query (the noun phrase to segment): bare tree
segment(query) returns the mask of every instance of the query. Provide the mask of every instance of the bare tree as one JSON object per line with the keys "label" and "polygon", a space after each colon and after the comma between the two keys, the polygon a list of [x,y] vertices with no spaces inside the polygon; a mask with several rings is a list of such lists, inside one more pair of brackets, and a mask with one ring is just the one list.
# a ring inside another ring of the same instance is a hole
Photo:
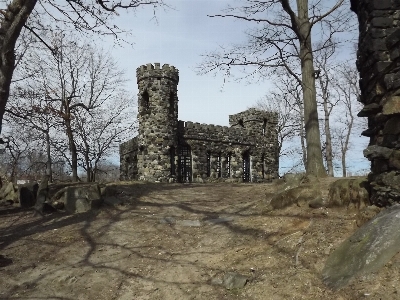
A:
{"label": "bare tree", "polygon": [[53,53],[58,49],[53,48],[45,39],[41,37],[41,29],[46,30],[45,19],[49,18],[51,23],[55,23],[64,26],[68,26],[76,31],[83,32],[87,31],[105,34],[110,34],[118,38],[118,34],[122,32],[112,21],[114,16],[116,16],[118,11],[126,9],[131,9],[135,10],[141,7],[149,6],[155,9],[160,6],[164,6],[163,0],[113,0],[109,1],[97,0],[84,0],[80,1],[58,0],[11,0],[7,2],[7,8],[0,10],[0,135],[2,131],[2,123],[4,114],[10,91],[10,86],[13,76],[14,69],[17,63],[15,53],[16,44],[23,28],[25,28],[50,48]]}
{"label": "bare tree", "polygon": [[90,113],[83,111],[79,111],[76,115],[77,134],[79,137],[77,144],[78,151],[83,157],[83,162],[81,165],[86,172],[86,181],[93,182],[97,180],[97,174],[101,171],[99,167],[102,161],[112,154],[118,146],[118,142],[125,138],[125,135],[130,134],[136,129],[136,124],[132,109],[133,99],[126,94],[123,93],[115,95],[99,108],[94,110]]}
{"label": "bare tree", "polygon": [[[304,125],[302,109],[301,92],[301,88],[295,80],[282,74],[284,76],[279,76],[275,82],[274,87],[266,96],[256,102],[256,107],[263,110],[272,111],[276,111],[279,115],[277,128],[278,136],[278,147],[279,157],[291,156],[292,157],[298,155],[302,157],[301,161],[306,167],[306,149],[304,137]],[[299,147],[295,145],[293,139],[297,137],[300,138],[301,151],[298,151]]]}
{"label": "bare tree", "polygon": [[[107,155],[112,148],[125,132],[131,130],[135,119],[133,113],[128,116],[131,98],[127,97],[124,85],[125,81],[123,72],[119,70],[118,66],[110,54],[100,49],[96,50],[86,43],[80,43],[70,38],[63,32],[53,33],[51,46],[57,50],[52,56],[48,56],[43,50],[37,49],[29,54],[27,64],[36,66],[38,70],[35,74],[15,84],[15,94],[17,98],[7,111],[12,115],[22,119],[31,128],[42,133],[46,142],[48,162],[48,175],[51,175],[51,149],[59,151],[66,161],[70,163],[73,181],[78,181],[79,154],[82,154],[84,163],[80,164],[87,172],[89,180],[94,180],[98,162]],[[67,142],[68,148],[63,139],[59,140],[60,131],[64,132]],[[57,135],[50,136],[52,131],[58,130]],[[23,77],[23,70],[17,73]],[[29,67],[27,72],[32,72]]]}
{"label": "bare tree", "polygon": [[246,77],[253,78],[257,75],[265,78],[275,73],[277,69],[282,69],[295,79],[302,88],[302,96],[307,152],[306,170],[308,174],[313,174],[317,176],[326,176],[322,158],[316,94],[315,79],[318,75],[318,71],[314,67],[314,53],[320,49],[313,49],[312,38],[317,38],[322,48],[330,44],[333,36],[337,33],[348,30],[351,18],[348,7],[343,7],[344,0],[339,0],[329,7],[330,1],[315,0],[311,3],[307,0],[296,0],[297,7],[293,7],[293,2],[286,0],[269,0],[265,1],[251,0],[244,0],[242,6],[228,8],[225,14],[216,15],[212,17],[230,17],[254,23],[256,28],[247,32],[248,42],[243,45],[236,45],[231,49],[222,49],[222,52],[211,53],[207,55],[205,60],[201,66],[202,72],[208,72],[218,70],[224,71],[226,75],[231,75],[231,68],[235,66],[246,68],[250,67],[252,71]]}
{"label": "bare tree", "polygon": [[342,171],[342,176],[346,178],[347,172],[347,167],[346,158],[350,144],[350,137],[354,133],[355,123],[364,121],[359,118],[355,118],[356,114],[361,108],[361,104],[357,100],[360,94],[359,85],[359,74],[354,65],[354,64],[346,62],[336,68],[336,72],[337,78],[335,83],[335,87],[338,93],[341,105],[344,109],[342,110],[338,119],[339,123],[343,125],[336,129],[336,138],[340,147]]}
{"label": "bare tree", "polygon": [[333,157],[331,126],[330,122],[333,109],[338,105],[339,99],[335,94],[332,90],[334,87],[335,74],[332,70],[335,64],[333,60],[336,48],[333,42],[330,47],[326,47],[316,55],[315,59],[319,74],[317,80],[318,82],[317,95],[320,105],[322,105],[324,114],[324,122],[323,120],[325,139],[325,143],[324,147],[327,166],[327,174],[332,177],[334,176]]}

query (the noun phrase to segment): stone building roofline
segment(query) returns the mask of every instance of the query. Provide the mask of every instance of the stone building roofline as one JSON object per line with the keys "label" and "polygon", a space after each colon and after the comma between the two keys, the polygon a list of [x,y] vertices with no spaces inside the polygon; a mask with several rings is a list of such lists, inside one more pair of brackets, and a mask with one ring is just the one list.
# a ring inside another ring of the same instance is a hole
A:
{"label": "stone building roofline", "polygon": [[276,124],[278,123],[278,112],[260,110],[255,108],[251,108],[241,112],[233,115],[229,115],[229,122],[230,126],[237,125],[240,119],[243,123],[244,123],[252,121],[258,121],[267,120],[269,123]]}
{"label": "stone building roofline", "polygon": [[137,83],[138,83],[142,80],[149,78],[166,78],[171,80],[178,84],[179,80],[179,70],[173,66],[168,65],[170,64],[164,64],[161,68],[160,63],[154,63],[154,65],[150,63],[146,64],[139,67],[138,67],[136,71],[137,79]]}

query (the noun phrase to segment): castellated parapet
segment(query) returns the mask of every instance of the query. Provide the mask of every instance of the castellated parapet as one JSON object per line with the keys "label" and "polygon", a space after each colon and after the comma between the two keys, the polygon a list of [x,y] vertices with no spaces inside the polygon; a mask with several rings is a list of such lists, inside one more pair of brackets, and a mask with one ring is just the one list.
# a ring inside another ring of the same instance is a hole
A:
{"label": "castellated parapet", "polygon": [[139,124],[139,133],[137,137],[120,145],[121,171],[121,180],[143,180],[157,182],[200,182],[216,180],[243,181],[261,182],[270,180],[278,176],[278,142],[276,128],[278,117],[277,113],[258,110],[253,108],[237,114],[229,116],[230,127],[196,123],[192,122],[178,121],[178,104],[177,87],[179,80],[179,71],[174,67],[166,64],[161,67],[159,63],[143,65],[137,69],[137,82],[139,90],[138,98],[139,110],[138,118]]}

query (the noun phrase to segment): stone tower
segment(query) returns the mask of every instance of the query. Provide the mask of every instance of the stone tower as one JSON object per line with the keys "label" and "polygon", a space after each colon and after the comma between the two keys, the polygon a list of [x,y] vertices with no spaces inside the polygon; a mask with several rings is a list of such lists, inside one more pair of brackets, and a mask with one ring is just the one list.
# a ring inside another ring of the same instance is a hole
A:
{"label": "stone tower", "polygon": [[138,117],[139,124],[138,153],[137,157],[138,167],[138,179],[150,181],[167,182],[176,175],[176,154],[177,144],[178,106],[177,87],[179,80],[179,72],[175,67],[164,64],[161,68],[159,63],[153,64],[141,65],[137,70],[137,82],[139,91],[138,98],[138,104],[139,108]]}
{"label": "stone tower", "polygon": [[[248,181],[252,181],[261,179],[265,179],[265,175],[277,177],[277,162],[279,161],[277,143],[277,135],[276,126],[278,123],[278,114],[274,112],[263,111],[253,108],[251,108],[243,112],[229,116],[229,123],[231,128],[240,129],[249,137],[253,139],[253,142],[256,147],[248,147],[250,150],[242,152],[243,172],[243,180]],[[246,169],[249,174],[246,175]]]}

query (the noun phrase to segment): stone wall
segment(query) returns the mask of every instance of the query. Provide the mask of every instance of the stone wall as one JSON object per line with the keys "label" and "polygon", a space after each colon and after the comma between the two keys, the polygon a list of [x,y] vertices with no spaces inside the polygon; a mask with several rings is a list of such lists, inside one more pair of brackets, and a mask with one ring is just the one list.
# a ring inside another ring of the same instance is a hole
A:
{"label": "stone wall", "polygon": [[137,163],[138,145],[137,141],[137,137],[136,137],[126,142],[121,144],[119,149],[120,157],[120,180],[124,181],[128,181],[137,179],[138,174]]}
{"label": "stone wall", "polygon": [[360,101],[365,105],[358,116],[368,118],[368,128],[361,134],[371,138],[368,148],[364,150],[364,154],[371,162],[371,172],[368,178],[370,189],[370,199],[372,203],[381,206],[386,206],[400,202],[400,22],[400,0],[351,0],[352,10],[356,12],[358,16],[360,34],[358,51],[357,66],[360,73],[360,84],[361,92]]}
{"label": "stone wall", "polygon": [[[246,151],[250,154],[251,166],[251,182],[267,181],[278,177],[279,159],[277,156],[277,134],[276,130],[277,120],[277,113],[265,112],[254,109],[251,109],[237,115],[253,116],[241,124],[243,125],[229,127],[179,121],[179,131],[180,143],[184,143],[190,146],[192,150],[193,160],[193,179],[200,177],[204,180],[208,177],[207,170],[207,152],[211,159],[211,179],[220,178],[230,178],[236,181],[241,181],[243,176],[243,156]],[[222,171],[218,172],[218,157],[221,161]],[[230,120],[234,119],[236,115],[230,116]],[[263,122],[266,118],[270,122]],[[227,167],[230,159],[229,171]],[[258,116],[257,120],[254,115]]]}

